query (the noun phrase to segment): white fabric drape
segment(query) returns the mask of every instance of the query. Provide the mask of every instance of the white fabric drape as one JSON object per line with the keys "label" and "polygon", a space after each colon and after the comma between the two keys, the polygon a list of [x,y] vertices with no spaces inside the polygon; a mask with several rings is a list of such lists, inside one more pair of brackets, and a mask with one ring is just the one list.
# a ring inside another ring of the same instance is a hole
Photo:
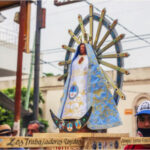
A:
{"label": "white fabric drape", "polygon": [[[65,119],[80,119],[87,111],[87,101],[86,103],[87,97],[87,93],[86,95],[87,89],[87,79],[88,63],[88,59],[87,55],[78,55],[76,59],[74,61],[72,65],[71,72],[72,70],[71,80],[70,78],[69,88],[67,96],[66,104],[65,105],[63,114],[62,118]],[[82,59],[84,60],[79,64],[79,60]]]}

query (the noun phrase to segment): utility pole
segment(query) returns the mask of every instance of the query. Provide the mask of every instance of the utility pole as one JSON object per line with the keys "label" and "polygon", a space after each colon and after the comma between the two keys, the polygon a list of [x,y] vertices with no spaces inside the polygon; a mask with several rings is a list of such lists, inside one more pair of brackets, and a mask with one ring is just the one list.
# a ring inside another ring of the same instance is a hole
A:
{"label": "utility pole", "polygon": [[40,68],[39,66],[40,62],[39,64],[40,58],[40,40],[41,30],[40,32],[41,28],[40,24],[41,20],[41,0],[38,0],[37,3],[37,10],[36,25],[36,32],[35,47],[35,60],[34,75],[34,99],[33,112],[33,116],[34,120],[38,120],[38,114],[39,108],[38,110],[39,96],[39,74]]}
{"label": "utility pole", "polygon": [[18,137],[20,133],[20,121],[21,105],[21,90],[22,74],[22,67],[23,53],[25,46],[25,26],[24,19],[26,15],[25,13],[26,11],[26,1],[21,1],[20,4],[20,9],[19,26],[19,35],[18,46],[18,50],[17,67],[16,81],[16,85],[15,102],[15,106],[14,121],[14,125],[13,129],[17,132]]}
{"label": "utility pole", "polygon": [[39,110],[38,106],[39,100],[39,81],[40,65],[40,40],[41,32],[41,28],[44,28],[45,26],[45,9],[42,9],[42,5],[41,0],[37,0],[37,11],[36,26],[36,31],[35,46],[35,61],[34,76],[34,98],[33,113],[33,118],[34,120],[38,120],[38,114]]}

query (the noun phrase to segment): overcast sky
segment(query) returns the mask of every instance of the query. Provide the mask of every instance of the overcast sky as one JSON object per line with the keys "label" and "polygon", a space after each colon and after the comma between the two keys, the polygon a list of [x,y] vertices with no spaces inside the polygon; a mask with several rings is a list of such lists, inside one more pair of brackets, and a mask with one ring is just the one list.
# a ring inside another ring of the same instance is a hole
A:
{"label": "overcast sky", "polygon": [[[62,74],[63,67],[59,67],[57,64],[59,60],[64,60],[65,54],[65,50],[62,50],[61,47],[62,43],[67,45],[70,39],[70,35],[68,33],[68,29],[72,29],[74,31],[78,23],[78,14],[82,14],[82,18],[89,14],[89,5],[87,2],[91,3],[94,5],[94,12],[100,14],[100,11],[104,8],[106,8],[106,17],[112,24],[112,20],[109,18],[117,19],[120,24],[116,26],[116,30],[118,34],[124,33],[126,35],[124,40],[122,42],[123,51],[130,53],[130,57],[125,59],[125,68],[130,68],[145,67],[150,66],[149,60],[150,54],[150,16],[149,18],[150,12],[150,0],[88,0],[85,2],[81,2],[63,6],[58,7],[53,4],[53,0],[43,0],[42,3],[43,7],[46,8],[46,28],[41,30],[41,47],[42,59],[46,62],[51,63],[43,65],[43,72],[51,72],[55,74]],[[35,10],[35,3],[32,7],[31,34],[31,42],[30,47],[32,47],[35,28],[36,13]],[[13,22],[13,19],[8,19],[0,24],[1,27],[9,28],[9,29],[18,32],[18,25]],[[15,13],[19,8],[3,12],[3,14],[8,18],[13,18]],[[139,38],[133,36],[138,34]],[[143,40],[138,39],[142,38]]]}

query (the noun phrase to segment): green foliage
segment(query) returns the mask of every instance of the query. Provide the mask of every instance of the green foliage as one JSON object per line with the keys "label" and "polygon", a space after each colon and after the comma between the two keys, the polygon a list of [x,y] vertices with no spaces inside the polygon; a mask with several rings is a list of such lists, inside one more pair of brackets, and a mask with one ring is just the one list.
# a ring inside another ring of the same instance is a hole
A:
{"label": "green foliage", "polygon": [[[12,126],[14,118],[14,114],[10,111],[5,109],[0,106],[0,124],[2,124],[6,123]],[[15,99],[15,88],[10,88],[0,91],[2,92],[6,95],[13,100]],[[26,96],[27,88],[23,87],[21,90],[21,102],[22,106],[25,106]],[[32,112],[33,110],[33,96],[34,92],[32,88],[30,91],[29,104],[29,111]],[[39,92],[39,104],[43,103],[45,102],[42,96],[41,92]],[[48,127],[48,122],[46,120],[42,120],[41,118],[43,124],[47,127]],[[39,115],[42,116],[42,110],[39,106]]]}
{"label": "green foliage", "polygon": [[42,123],[45,127],[45,133],[48,127],[49,127],[48,122],[47,120],[43,120],[42,118],[38,120],[40,121],[38,122]]}
{"label": "green foliage", "polygon": [[47,77],[54,76],[54,74],[52,73],[42,73]]}
{"label": "green foliage", "polygon": [[[1,91],[3,92],[3,93],[13,100],[15,99],[15,88],[9,88]],[[26,96],[27,88],[23,87],[21,90],[21,102],[22,106],[25,106]],[[32,113],[33,107],[33,89],[30,90],[29,105],[29,109]],[[42,96],[41,91],[39,94],[39,104],[44,103],[45,102]],[[42,115],[42,111],[40,107],[39,110],[39,114]]]}
{"label": "green foliage", "polygon": [[0,106],[0,124],[5,124],[3,123],[8,124],[12,127],[13,125],[14,116],[12,112],[3,108]]}
{"label": "green foliage", "polygon": [[[29,109],[32,113],[33,108],[33,104],[34,98],[33,99],[34,93],[33,89],[30,90],[29,104]],[[26,96],[27,88],[23,87],[21,91],[21,98],[22,102],[21,102],[23,106],[25,106]],[[41,92],[39,92],[39,104],[43,103],[42,104],[45,102],[42,96]],[[42,110],[39,106],[39,113],[41,117],[42,114]]]}

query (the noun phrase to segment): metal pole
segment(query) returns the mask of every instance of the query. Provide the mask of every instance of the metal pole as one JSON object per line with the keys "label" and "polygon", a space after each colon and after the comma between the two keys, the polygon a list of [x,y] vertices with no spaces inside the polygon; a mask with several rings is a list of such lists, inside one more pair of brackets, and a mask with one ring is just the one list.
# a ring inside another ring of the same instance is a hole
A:
{"label": "metal pole", "polygon": [[26,3],[25,1],[21,1],[20,6],[20,14],[19,25],[20,23],[19,28],[19,34],[18,47],[18,51],[17,66],[16,83],[15,101],[15,109],[14,116],[15,114],[14,119],[14,125],[13,129],[17,131],[17,135],[21,134],[20,133],[20,121],[21,105],[21,90],[22,74],[22,68],[23,56],[23,52],[25,44],[25,34],[24,36],[25,30],[25,25],[24,21],[26,9]]}
{"label": "metal pole", "polygon": [[35,39],[34,42],[32,50],[31,62],[30,67],[30,72],[28,82],[27,91],[25,101],[25,108],[24,106],[25,110],[27,110],[29,109],[29,102],[30,94],[31,86],[32,78],[33,70],[33,66],[35,55]]}
{"label": "metal pole", "polygon": [[33,116],[34,120],[38,120],[38,113],[39,107],[38,109],[39,97],[39,75],[40,65],[39,67],[40,62],[39,64],[40,58],[40,38],[41,22],[41,0],[38,0],[37,3],[37,13],[36,28],[36,33],[35,48],[35,61],[34,76],[34,99],[33,112]]}

